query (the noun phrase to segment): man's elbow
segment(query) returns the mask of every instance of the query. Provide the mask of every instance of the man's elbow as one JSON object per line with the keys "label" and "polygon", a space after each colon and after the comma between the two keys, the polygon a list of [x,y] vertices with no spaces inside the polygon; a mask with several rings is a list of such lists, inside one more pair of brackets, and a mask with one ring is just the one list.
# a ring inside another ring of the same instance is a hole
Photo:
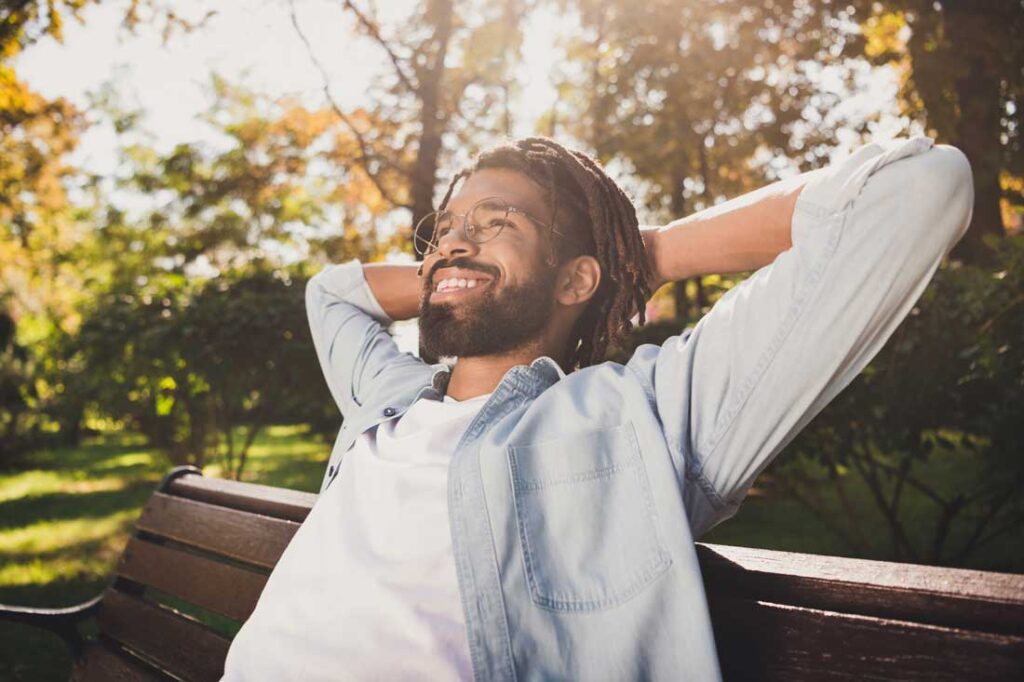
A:
{"label": "man's elbow", "polygon": [[965,154],[957,148],[949,145],[937,145],[919,157],[913,184],[917,191],[906,198],[912,201],[927,201],[936,203],[936,223],[931,229],[944,231],[947,238],[947,252],[962,238],[970,223],[974,200],[973,176],[970,164]]}

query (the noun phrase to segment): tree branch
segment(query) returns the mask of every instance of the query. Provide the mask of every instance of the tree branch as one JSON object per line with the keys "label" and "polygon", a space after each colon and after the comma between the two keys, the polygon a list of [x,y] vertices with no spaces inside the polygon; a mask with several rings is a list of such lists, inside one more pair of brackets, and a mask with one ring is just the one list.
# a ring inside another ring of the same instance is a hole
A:
{"label": "tree branch", "polygon": [[[831,515],[826,512],[822,504],[811,499],[809,495],[804,494],[790,478],[803,479],[801,475],[791,472],[788,476],[777,477],[776,482],[782,489],[784,493],[789,495],[813,514],[830,530],[834,533],[853,550],[859,554],[865,553],[867,547],[859,533],[855,535],[845,528]],[[809,483],[801,481],[809,492],[814,489],[813,481]]]}
{"label": "tree branch", "polygon": [[294,0],[289,0],[290,16],[292,24],[303,43],[310,59],[321,75],[323,83],[323,92],[331,108],[356,139],[360,153],[359,164],[384,199],[393,205],[400,208],[411,209],[412,205],[406,202],[401,202],[387,189],[379,175],[371,167],[371,163],[381,161],[371,153],[366,139],[352,120],[341,108],[330,89],[330,80],[326,69],[316,56],[308,38],[300,27],[294,5]]}
{"label": "tree branch", "polygon": [[[977,524],[968,540],[955,557],[956,563],[962,563],[976,547],[1002,532],[1003,531],[995,531],[982,541],[981,537],[985,529],[992,520],[1013,496],[1014,492],[1019,490],[1019,480],[1008,486],[1004,493],[992,504],[988,511]],[[1008,525],[1014,526],[1015,522]]]}
{"label": "tree branch", "polygon": [[[916,489],[940,506],[946,506],[949,502],[933,489],[912,476],[908,474],[905,478],[905,483],[910,486]],[[893,465],[883,462],[875,460],[874,464],[880,468],[892,473],[899,473],[899,468]]]}
{"label": "tree branch", "polygon": [[388,41],[383,37],[377,24],[368,17],[350,0],[343,0],[343,5],[353,13],[359,23],[370,37],[381,46],[392,63],[396,74],[402,84],[412,92],[417,92],[418,88],[402,63],[401,59],[396,53]]}
{"label": "tree branch", "polygon": [[[829,467],[829,479],[832,481],[842,508],[846,514],[848,519],[856,519],[857,515],[847,493],[845,483],[839,473],[838,466],[831,452],[826,449],[824,455],[827,459]],[[860,547],[866,548],[868,543],[861,527],[858,525],[853,527],[851,533],[855,535]]]}
{"label": "tree branch", "polygon": [[[897,517],[893,515],[885,496],[881,483],[878,479],[876,466],[879,464],[870,453],[868,447],[864,447],[860,450],[864,453],[863,457],[855,456],[853,460],[868,486],[869,490],[883,514],[888,526],[894,549],[899,557],[908,556],[912,561],[917,561],[917,552],[910,543],[902,524]],[[869,464],[865,466],[865,460]]]}

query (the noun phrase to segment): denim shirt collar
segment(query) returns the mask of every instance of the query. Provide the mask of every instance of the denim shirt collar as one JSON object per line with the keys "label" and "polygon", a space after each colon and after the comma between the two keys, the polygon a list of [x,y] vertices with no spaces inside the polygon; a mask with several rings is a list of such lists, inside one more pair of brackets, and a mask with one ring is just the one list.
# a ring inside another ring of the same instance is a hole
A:
{"label": "denim shirt collar", "polygon": [[[510,383],[536,396],[566,376],[557,362],[548,356],[541,356],[532,361],[529,365],[518,365],[511,368],[504,375],[499,385]],[[430,384],[419,391],[417,398],[424,397],[428,394],[436,394],[437,400],[445,395],[451,375],[452,364],[439,363],[432,366],[433,371]]]}

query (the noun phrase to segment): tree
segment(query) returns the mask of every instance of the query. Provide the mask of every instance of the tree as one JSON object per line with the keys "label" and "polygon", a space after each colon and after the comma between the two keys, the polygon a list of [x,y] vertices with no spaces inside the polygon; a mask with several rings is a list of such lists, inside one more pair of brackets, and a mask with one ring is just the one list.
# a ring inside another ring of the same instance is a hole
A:
{"label": "tree", "polygon": [[94,301],[82,303],[82,328],[68,344],[65,362],[70,393],[86,396],[98,409],[146,435],[152,444],[167,450],[175,461],[202,464],[219,453],[229,476],[240,477],[255,436],[271,421],[307,421],[320,430],[337,426],[338,417],[321,379],[305,318],[303,290],[307,268],[319,260],[376,259],[404,234],[378,237],[381,218],[390,208],[375,185],[351,159],[357,144],[331,108],[309,110],[293,100],[272,100],[215,77],[212,87],[214,102],[205,117],[222,139],[216,148],[200,143],[183,143],[163,154],[148,146],[132,112],[120,110],[114,97],[106,96],[105,107],[123,132],[125,164],[117,185],[125,192],[138,194],[131,203],[149,202],[130,211],[107,205],[97,240],[80,249],[81,261],[95,264],[89,274]]}
{"label": "tree", "polygon": [[971,226],[953,254],[974,263],[991,262],[993,253],[984,243],[985,235],[1003,236],[1005,229],[1000,203],[1002,199],[1019,211],[1024,207],[1024,161],[1021,132],[1024,121],[1024,3],[1020,0],[993,0],[981,3],[962,0],[887,0],[880,2],[862,0],[854,3],[866,39],[862,43],[865,54],[875,62],[896,64],[902,71],[901,103],[908,114],[924,119],[940,141],[958,146],[970,159],[975,179],[975,202]]}
{"label": "tree", "polygon": [[[860,556],[873,545],[859,528],[869,509],[852,504],[847,490],[850,478],[861,478],[870,493],[870,505],[888,528],[889,548],[885,558],[934,564],[963,565],[980,547],[1017,528],[1024,519],[1024,465],[1019,454],[1024,432],[1020,411],[1024,390],[1024,234],[997,243],[995,269],[974,266],[941,269],[913,311],[866,370],[797,437],[770,472],[772,481],[813,511]],[[913,515],[927,515],[934,530],[928,538],[915,537],[908,528]],[[960,472],[953,480],[935,476],[935,472],[955,465]]]}
{"label": "tree", "polygon": [[[263,260],[269,268],[301,258],[378,258],[390,242],[378,243],[378,225],[390,207],[359,165],[353,161],[358,145],[331,108],[308,109],[292,99],[274,100],[214,76],[211,86],[214,101],[204,118],[225,141],[216,148],[202,143],[182,143],[163,155],[145,143],[145,134],[125,129],[124,170],[118,184],[142,202],[157,196],[140,218],[112,206],[102,227],[108,252],[112,241],[142,259],[135,269],[119,267],[120,277],[130,279],[147,275],[149,269],[209,276]],[[116,115],[130,119],[130,111]]]}
{"label": "tree", "polygon": [[[60,385],[58,359],[50,354],[65,335],[73,333],[78,319],[75,311],[87,293],[90,267],[77,257],[94,249],[93,206],[69,201],[69,188],[88,189],[91,179],[66,162],[88,124],[83,113],[64,98],[46,99],[20,80],[11,62],[18,54],[45,36],[60,41],[68,18],[81,19],[82,11],[99,0],[18,0],[0,5],[0,265],[0,317],[13,327],[6,351],[0,354],[0,372],[8,386],[0,400],[0,419],[5,425],[3,449],[39,445],[40,423],[55,416],[73,438],[77,431],[76,403],[55,392]],[[131,0],[126,9],[125,23],[130,28],[145,20],[161,23],[167,32],[174,28],[189,30],[197,26],[155,0]],[[16,391],[8,388],[14,379],[22,384]]]}
{"label": "tree", "polygon": [[102,411],[147,436],[151,445],[165,449],[173,461],[201,466],[220,453],[226,474],[237,479],[242,475],[250,448],[263,427],[272,422],[306,422],[337,427],[338,416],[321,377],[304,312],[303,297],[304,281],[284,272],[247,271],[230,273],[214,279],[188,281],[176,274],[153,278],[144,285],[106,293],[88,308],[80,331],[69,348],[68,365],[75,369],[65,376],[73,391],[94,403]]}
{"label": "tree", "polygon": [[[780,2],[758,5],[730,0],[715,3],[655,1],[640,4],[622,1],[576,0],[584,34],[568,44],[569,65],[559,83],[564,100],[546,121],[552,133],[557,119],[572,120],[562,128],[588,143],[603,161],[622,160],[649,186],[648,204],[656,213],[675,219],[773,179],[780,169],[770,161],[793,156],[802,170],[819,165],[831,148],[832,127],[825,113],[835,103],[837,95],[821,92],[816,81],[820,61],[827,56],[825,33],[841,44],[844,35],[829,24],[825,15],[800,2]],[[684,282],[676,285],[677,317],[690,316]],[[707,303],[698,278],[696,310]]]}
{"label": "tree", "polygon": [[412,226],[433,209],[439,170],[445,159],[456,151],[446,140],[464,147],[456,157],[466,160],[483,135],[511,131],[512,121],[508,103],[513,84],[512,69],[517,61],[522,38],[521,24],[526,8],[521,0],[458,2],[454,0],[433,0],[413,6],[412,13],[394,25],[384,26],[371,6],[347,0],[342,3],[361,33],[378,46],[388,65],[378,78],[371,94],[372,106],[346,113],[332,96],[326,70],[308,42],[292,2],[292,23],[309,50],[310,57],[323,74],[327,99],[359,144],[355,157],[393,208],[408,210]]}

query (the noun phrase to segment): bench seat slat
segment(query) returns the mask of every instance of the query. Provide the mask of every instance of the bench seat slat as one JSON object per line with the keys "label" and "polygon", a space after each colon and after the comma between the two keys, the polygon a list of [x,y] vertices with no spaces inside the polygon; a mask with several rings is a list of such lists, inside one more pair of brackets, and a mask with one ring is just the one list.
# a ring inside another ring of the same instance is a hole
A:
{"label": "bench seat slat", "polygon": [[175,676],[187,680],[217,680],[223,675],[223,668],[230,642],[201,624],[182,617],[171,611],[111,588],[106,593],[96,619],[101,632],[137,655]]}
{"label": "bench seat slat", "polygon": [[157,672],[129,659],[123,654],[114,651],[102,644],[94,644],[87,647],[81,656],[76,660],[70,679],[74,682],[128,682],[143,681],[147,682],[168,679]]}
{"label": "bench seat slat", "polygon": [[889,679],[933,681],[969,679],[973,681],[1024,679],[1024,637],[977,632],[732,598],[709,598],[718,652],[725,679],[737,680],[753,679],[784,682],[827,679],[846,680]]}
{"label": "bench seat slat", "polygon": [[160,545],[133,537],[123,555],[118,574],[146,586],[150,586],[201,607],[239,621],[247,619],[252,612],[267,580],[265,575],[228,564],[222,563],[175,548]]}
{"label": "bench seat slat", "polygon": [[268,569],[273,568],[285,548],[301,524],[297,522],[273,518],[161,493],[155,493],[145,507],[137,523],[137,528],[150,534]]}

